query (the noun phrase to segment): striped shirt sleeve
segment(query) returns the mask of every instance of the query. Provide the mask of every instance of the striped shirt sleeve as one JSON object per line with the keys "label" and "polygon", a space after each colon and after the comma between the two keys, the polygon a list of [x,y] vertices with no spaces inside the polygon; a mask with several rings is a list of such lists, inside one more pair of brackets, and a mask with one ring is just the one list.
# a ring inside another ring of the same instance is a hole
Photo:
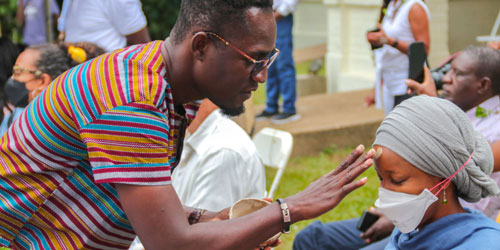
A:
{"label": "striped shirt sleeve", "polygon": [[171,183],[170,170],[171,158],[168,153],[169,137],[169,128],[166,116],[152,104],[135,102],[116,107],[104,113],[97,119],[81,128],[81,136],[88,149],[88,156],[96,183],[121,183],[143,185],[162,185]]}

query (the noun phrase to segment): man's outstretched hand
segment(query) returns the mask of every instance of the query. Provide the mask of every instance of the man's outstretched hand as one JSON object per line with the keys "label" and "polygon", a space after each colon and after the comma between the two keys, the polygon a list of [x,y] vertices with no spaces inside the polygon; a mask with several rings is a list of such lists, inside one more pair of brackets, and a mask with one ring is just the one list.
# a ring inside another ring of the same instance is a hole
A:
{"label": "man's outstretched hand", "polygon": [[303,191],[295,195],[285,199],[290,209],[292,223],[302,220],[312,219],[336,207],[345,196],[354,190],[364,185],[368,181],[366,177],[356,181],[355,180],[358,176],[371,166],[374,153],[373,149],[369,150],[365,155],[361,156],[364,150],[364,146],[360,145],[334,170],[308,185]]}

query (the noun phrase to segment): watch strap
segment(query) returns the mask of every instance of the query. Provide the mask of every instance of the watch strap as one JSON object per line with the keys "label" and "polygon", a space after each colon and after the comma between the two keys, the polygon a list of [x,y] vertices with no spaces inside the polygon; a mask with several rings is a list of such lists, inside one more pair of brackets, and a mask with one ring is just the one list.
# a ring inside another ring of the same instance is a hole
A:
{"label": "watch strap", "polygon": [[288,234],[290,231],[291,219],[289,210],[286,202],[282,199],[277,199],[277,201],[279,204],[282,212],[284,224],[284,228],[282,232],[286,234]]}

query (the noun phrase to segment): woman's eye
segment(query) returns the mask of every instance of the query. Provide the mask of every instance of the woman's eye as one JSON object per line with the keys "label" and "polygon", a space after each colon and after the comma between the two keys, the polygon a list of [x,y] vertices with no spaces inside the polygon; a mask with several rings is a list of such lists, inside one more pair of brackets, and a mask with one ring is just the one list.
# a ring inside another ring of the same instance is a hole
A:
{"label": "woman's eye", "polygon": [[391,179],[391,182],[396,185],[400,185],[404,183],[407,179],[397,180]]}

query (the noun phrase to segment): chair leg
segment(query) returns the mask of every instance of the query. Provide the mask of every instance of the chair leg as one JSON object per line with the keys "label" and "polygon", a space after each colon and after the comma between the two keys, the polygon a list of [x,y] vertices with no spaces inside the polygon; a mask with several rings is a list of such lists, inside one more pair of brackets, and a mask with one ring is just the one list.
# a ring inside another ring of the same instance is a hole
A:
{"label": "chair leg", "polygon": [[277,189],[281,179],[284,172],[284,168],[279,168],[274,179],[269,192],[268,197],[270,198],[274,198],[274,195]]}

